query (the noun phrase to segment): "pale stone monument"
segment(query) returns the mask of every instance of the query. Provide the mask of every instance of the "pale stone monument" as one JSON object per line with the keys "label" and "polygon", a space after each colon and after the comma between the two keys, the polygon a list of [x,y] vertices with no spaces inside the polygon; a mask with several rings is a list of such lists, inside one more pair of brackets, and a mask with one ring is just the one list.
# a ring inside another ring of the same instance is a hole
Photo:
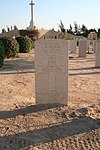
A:
{"label": "pale stone monument", "polygon": [[88,39],[91,40],[97,40],[97,33],[95,32],[90,32],[88,35]]}
{"label": "pale stone monument", "polygon": [[91,40],[87,40],[87,51],[91,50],[90,49],[90,46]]}
{"label": "pale stone monument", "polygon": [[35,83],[36,89],[35,87],[36,104],[43,104],[56,103],[67,104],[68,102],[68,43],[66,40],[58,39],[44,39],[46,40],[40,39],[42,40],[37,40],[35,44]]}
{"label": "pale stone monument", "polygon": [[92,42],[94,54],[96,51],[96,40],[94,40]]}
{"label": "pale stone monument", "polygon": [[33,3],[33,0],[31,0],[30,7],[31,5],[31,19],[29,27],[26,29],[31,30],[35,29],[34,20],[34,13],[33,12],[35,3]]}
{"label": "pale stone monument", "polygon": [[79,57],[86,57],[87,49],[87,41],[85,40],[80,40],[79,43]]}
{"label": "pale stone monument", "polygon": [[96,67],[100,67],[100,40],[99,40],[97,41],[96,42],[96,58],[95,65]]}
{"label": "pale stone monument", "polygon": [[70,49],[71,53],[76,53],[77,49],[77,41],[75,40],[70,40]]}

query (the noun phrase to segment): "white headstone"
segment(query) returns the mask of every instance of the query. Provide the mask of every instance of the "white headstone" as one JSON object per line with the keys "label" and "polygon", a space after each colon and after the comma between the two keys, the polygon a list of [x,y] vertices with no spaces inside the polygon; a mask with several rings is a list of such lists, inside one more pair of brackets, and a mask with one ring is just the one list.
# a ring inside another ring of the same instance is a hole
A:
{"label": "white headstone", "polygon": [[91,50],[90,49],[90,46],[91,40],[87,40],[87,51]]}
{"label": "white headstone", "polygon": [[92,41],[93,47],[94,54],[96,51],[96,40],[94,40]]}
{"label": "white headstone", "polygon": [[80,40],[79,43],[79,57],[86,57],[87,47],[87,41],[85,40]]}
{"label": "white headstone", "polygon": [[96,42],[96,58],[95,65],[96,67],[100,67],[100,40],[99,40],[97,41]]}
{"label": "white headstone", "polygon": [[75,40],[70,40],[70,49],[71,53],[76,53],[77,49],[77,41]]}
{"label": "white headstone", "polygon": [[41,104],[56,103],[67,104],[68,100],[68,43],[66,40],[56,39],[47,39],[43,40],[40,40],[36,41],[35,48],[35,83],[36,87],[35,91],[36,97],[36,104]]}

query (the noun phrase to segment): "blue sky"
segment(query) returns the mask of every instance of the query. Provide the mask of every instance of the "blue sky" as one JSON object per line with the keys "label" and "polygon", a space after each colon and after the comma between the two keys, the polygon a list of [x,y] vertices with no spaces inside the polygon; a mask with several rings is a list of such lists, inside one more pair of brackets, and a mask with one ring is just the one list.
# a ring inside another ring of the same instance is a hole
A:
{"label": "blue sky", "polygon": [[[69,26],[71,23],[73,27],[75,21],[80,25],[85,24],[88,29],[93,28],[100,28],[100,0],[34,0],[35,4],[34,11],[35,24],[40,28],[52,29],[53,28],[57,30],[59,28],[58,25],[60,22],[61,19],[66,29],[70,27]],[[29,26],[30,18],[30,5],[29,7],[30,0],[0,0],[0,33],[2,28],[6,28],[6,25],[10,27],[12,25],[18,25],[16,26],[20,29],[24,29]]]}

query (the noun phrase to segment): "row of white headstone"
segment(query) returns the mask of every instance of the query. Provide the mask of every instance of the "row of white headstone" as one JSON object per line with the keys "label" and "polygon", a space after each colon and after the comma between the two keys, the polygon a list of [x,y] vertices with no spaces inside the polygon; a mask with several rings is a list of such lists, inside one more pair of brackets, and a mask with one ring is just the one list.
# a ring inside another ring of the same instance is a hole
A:
{"label": "row of white headstone", "polygon": [[[46,39],[44,40],[38,40],[35,45],[35,90],[36,100],[36,104],[43,104],[56,103],[67,104],[68,102],[68,61],[69,57],[68,54],[69,46],[69,42],[65,40],[57,39],[56,40],[52,39]],[[87,45],[86,40],[80,40],[79,47],[79,57],[86,57],[86,55]],[[100,67],[100,41],[96,41],[96,67]],[[70,41],[70,49],[74,49],[75,43],[75,41]]]}
{"label": "row of white headstone", "polygon": [[[84,51],[80,48],[82,48],[82,45],[84,45],[83,48],[85,48],[86,51],[91,51],[95,52],[96,40],[91,40],[93,41],[89,40],[68,40],[68,49],[70,53],[76,53],[79,51],[76,51],[80,49],[81,52],[81,50]],[[85,56],[81,55],[84,57],[86,57],[86,53],[83,55]]]}

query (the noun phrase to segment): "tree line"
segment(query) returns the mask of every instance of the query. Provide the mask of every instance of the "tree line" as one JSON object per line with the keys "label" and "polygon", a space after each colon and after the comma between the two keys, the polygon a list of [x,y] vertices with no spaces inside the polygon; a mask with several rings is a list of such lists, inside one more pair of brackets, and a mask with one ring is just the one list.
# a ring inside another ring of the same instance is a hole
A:
{"label": "tree line", "polygon": [[13,30],[17,30],[19,28],[15,25],[10,27],[6,26],[7,28],[8,29],[3,28],[2,31],[2,33],[5,33]]}
{"label": "tree line", "polygon": [[88,35],[90,32],[94,32],[98,34],[97,35],[98,39],[100,39],[100,28],[96,29],[95,28],[89,29],[83,24],[81,26],[76,23],[78,22],[74,22],[74,28],[70,23],[69,29],[66,29],[62,21],[61,20],[59,25],[58,23],[58,25],[60,29],[59,31],[64,34],[68,33],[73,35],[80,36],[88,37]]}

